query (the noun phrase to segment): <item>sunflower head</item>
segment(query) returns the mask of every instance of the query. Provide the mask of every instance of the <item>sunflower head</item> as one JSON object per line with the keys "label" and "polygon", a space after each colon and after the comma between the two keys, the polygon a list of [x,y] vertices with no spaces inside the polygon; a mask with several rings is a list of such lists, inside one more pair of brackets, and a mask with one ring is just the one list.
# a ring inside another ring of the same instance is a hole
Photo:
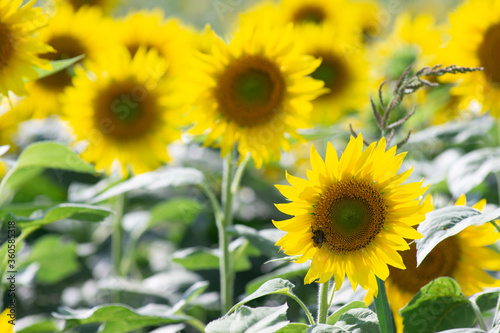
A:
{"label": "sunflower head", "polygon": [[40,58],[37,54],[54,51],[51,47],[41,42],[36,33],[39,28],[38,22],[46,22],[45,16],[42,15],[41,8],[32,8],[35,2],[34,0],[28,2],[22,6],[22,0],[0,0],[0,38],[1,42],[0,53],[0,76],[2,79],[0,83],[0,94],[7,97],[9,90],[19,96],[28,94],[23,84],[27,80],[32,80],[39,76],[34,67],[46,69],[52,69],[47,59]]}
{"label": "sunflower head", "polygon": [[[441,241],[427,256],[417,268],[416,258],[417,252],[415,243],[410,243],[410,249],[401,253],[406,270],[402,270],[394,267],[390,267],[390,274],[386,282],[387,293],[391,307],[394,313],[394,318],[398,332],[403,332],[403,325],[399,310],[405,306],[422,287],[437,278],[445,276],[454,278],[460,285],[464,294],[468,296],[481,291],[485,287],[499,286],[499,281],[487,274],[484,270],[500,271],[500,254],[486,247],[494,244],[500,239],[500,235],[490,223],[479,226],[470,226],[455,235]],[[423,204],[425,213],[433,210],[432,198],[428,196]],[[472,207],[482,211],[487,202],[483,199]],[[466,205],[466,198],[463,194],[454,205]]]}
{"label": "sunflower head", "polygon": [[339,160],[332,145],[328,144],[325,161],[321,158],[313,146],[311,150],[311,170],[307,170],[308,180],[287,175],[287,179],[291,186],[277,185],[278,190],[292,202],[276,205],[283,213],[294,216],[289,220],[273,222],[277,228],[288,233],[276,243],[287,255],[301,255],[297,262],[302,263],[312,258],[311,266],[305,278],[305,283],[310,283],[315,281],[324,282],[335,276],[335,288],[340,289],[346,274],[354,288],[359,285],[377,295],[376,275],[384,281],[389,274],[388,264],[402,269],[406,267],[397,251],[409,249],[405,239],[416,239],[422,236],[412,227],[424,220],[423,207],[417,199],[426,191],[427,187],[422,187],[422,182],[411,183],[400,185],[410,176],[412,169],[397,174],[406,153],[396,155],[396,146],[386,151],[386,143],[384,138],[372,144],[363,151],[363,142],[361,134],[357,139],[352,138]]}
{"label": "sunflower head", "polygon": [[281,149],[289,149],[288,135],[298,137],[297,129],[309,126],[310,101],[323,92],[322,82],[306,76],[319,66],[319,60],[299,53],[295,47],[292,36],[292,27],[277,27],[267,21],[257,22],[246,17],[242,17],[240,29],[228,46],[211,31],[207,30],[206,38],[210,39],[210,49],[206,49],[192,61],[188,94],[194,98],[192,103],[196,106],[190,114],[190,120],[196,123],[191,132],[200,134],[208,130],[208,134],[205,144],[220,146],[223,157],[237,143],[239,153],[243,156],[250,152],[257,167],[268,161],[279,158]]}
{"label": "sunflower head", "polygon": [[120,163],[122,172],[126,172],[127,167],[138,173],[152,170],[170,159],[165,146],[180,137],[179,126],[184,111],[174,89],[175,82],[166,74],[167,65],[154,49],[148,52],[141,47],[132,58],[126,48],[120,48],[88,64],[88,72],[80,68],[76,68],[76,76],[73,81],[74,86],[67,89],[63,99],[65,116],[74,129],[78,139],[87,141],[88,145],[81,157],[96,164],[97,169],[110,171],[114,160]]}

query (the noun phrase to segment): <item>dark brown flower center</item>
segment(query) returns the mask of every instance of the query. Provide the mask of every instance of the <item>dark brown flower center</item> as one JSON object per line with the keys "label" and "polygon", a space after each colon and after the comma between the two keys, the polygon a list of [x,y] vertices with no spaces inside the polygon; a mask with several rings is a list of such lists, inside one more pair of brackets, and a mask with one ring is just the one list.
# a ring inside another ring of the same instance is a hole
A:
{"label": "dark brown flower center", "polygon": [[363,249],[370,244],[381,230],[384,225],[387,215],[386,210],[385,201],[372,184],[365,181],[351,180],[346,180],[336,184],[326,191],[322,193],[321,197],[315,208],[314,215],[314,221],[311,227],[314,235],[313,241],[317,247],[326,246],[331,252],[342,253],[347,253]]}
{"label": "dark brown flower center", "polygon": [[[64,35],[60,36],[55,36],[48,41],[47,43],[54,48],[56,52],[50,53],[46,53],[39,56],[42,58],[47,59],[52,61],[72,58],[83,54],[87,51],[78,39],[72,36]],[[71,86],[73,65],[70,67],[38,80],[37,83],[48,89],[58,92],[62,92],[66,86]]]}
{"label": "dark brown flower center", "polygon": [[331,53],[319,52],[314,54],[315,57],[322,58],[322,62],[320,65],[311,75],[314,79],[320,80],[324,82],[324,87],[330,89],[329,92],[319,97],[319,100],[341,94],[347,86],[349,79],[349,74],[347,69],[347,65],[343,59],[337,55]]}
{"label": "dark brown flower center", "polygon": [[14,53],[15,48],[14,45],[15,45],[14,36],[8,27],[4,24],[0,22],[0,68],[7,67]]}
{"label": "dark brown flower center", "polygon": [[69,0],[70,3],[74,9],[76,11],[85,5],[92,6],[102,6],[104,1],[102,0]]}
{"label": "dark brown flower center", "polygon": [[293,22],[299,24],[308,23],[321,24],[326,18],[326,14],[323,8],[313,5],[307,5],[300,8],[294,13],[293,18]]}
{"label": "dark brown flower center", "polygon": [[273,62],[263,56],[255,55],[248,55],[235,60],[229,64],[219,79],[215,94],[221,113],[226,117],[244,127],[250,127],[266,123],[278,114],[282,108],[284,96],[286,90],[285,83],[280,70]]}
{"label": "dark brown flower center", "polygon": [[500,22],[499,24],[493,25],[485,32],[483,40],[478,49],[478,57],[480,61],[481,66],[484,67],[484,72],[490,81],[496,84],[500,84],[500,63],[499,59],[500,43]]}
{"label": "dark brown flower center", "polygon": [[113,82],[104,90],[98,93],[94,101],[94,121],[97,128],[105,135],[120,140],[133,140],[141,137],[149,132],[154,125],[157,118],[157,105],[156,103],[158,96],[155,96],[142,85],[132,79],[120,82]]}
{"label": "dark brown flower center", "polygon": [[433,280],[439,277],[444,276],[452,277],[457,267],[460,256],[460,246],[456,237],[451,236],[439,243],[425,258],[419,267],[416,267],[416,244],[412,243],[409,250],[399,252],[406,267],[405,271],[389,265],[390,274],[389,278],[399,289],[415,294],[424,286]]}

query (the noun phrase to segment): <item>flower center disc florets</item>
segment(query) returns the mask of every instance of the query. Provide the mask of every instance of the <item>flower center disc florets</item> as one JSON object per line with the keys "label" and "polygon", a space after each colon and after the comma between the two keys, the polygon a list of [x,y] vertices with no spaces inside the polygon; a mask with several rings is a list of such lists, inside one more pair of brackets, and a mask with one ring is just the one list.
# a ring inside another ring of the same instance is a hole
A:
{"label": "flower center disc florets", "polygon": [[460,256],[460,245],[455,237],[449,237],[438,244],[434,248],[425,258],[417,269],[416,257],[417,252],[415,243],[410,244],[410,250],[399,252],[407,269],[403,270],[389,266],[391,280],[399,289],[408,291],[413,294],[417,293],[421,288],[436,278],[443,276],[451,277],[456,270]]}
{"label": "flower center disc florets", "polygon": [[276,65],[265,57],[257,55],[246,55],[232,62],[220,76],[219,83],[215,93],[221,112],[226,117],[244,127],[249,127],[266,123],[272,119],[281,109],[286,88],[282,73]]}
{"label": "flower center disc florets", "polygon": [[344,60],[336,55],[331,53],[321,52],[317,52],[314,56],[322,59],[322,63],[320,65],[311,75],[314,79],[320,80],[324,82],[324,87],[330,89],[330,91],[324,95],[319,98],[335,96],[342,92],[344,87],[346,87],[346,82],[348,79],[348,75],[345,64]]}
{"label": "flower center disc florets", "polygon": [[103,134],[122,140],[131,140],[136,139],[146,134],[154,126],[156,115],[156,98],[140,84],[131,79],[127,81],[114,82],[98,94],[94,102],[95,113],[94,120],[97,126]]}
{"label": "flower center disc florets", "polygon": [[498,54],[500,42],[500,23],[492,26],[485,32],[483,40],[478,49],[478,57],[486,75],[491,81],[497,84],[500,84],[500,63],[498,60]]}
{"label": "flower center disc florets", "polygon": [[310,6],[305,6],[299,9],[294,13],[293,18],[293,23],[311,23],[320,24],[326,19],[326,15],[324,9],[320,7],[312,5],[308,5]]}
{"label": "flower center disc florets", "polygon": [[[314,215],[314,221],[311,226],[314,234],[313,240],[316,247],[327,246],[331,252],[346,253],[363,249],[369,245],[381,230],[384,225],[386,218],[386,207],[384,199],[376,189],[372,183],[352,179],[340,182],[331,186],[331,188],[322,193],[321,197],[315,208]],[[317,240],[319,239],[318,235],[321,235],[321,244]]]}
{"label": "flower center disc florets", "polygon": [[0,22],[0,68],[7,66],[14,52],[14,46],[13,35],[10,31],[7,26]]}

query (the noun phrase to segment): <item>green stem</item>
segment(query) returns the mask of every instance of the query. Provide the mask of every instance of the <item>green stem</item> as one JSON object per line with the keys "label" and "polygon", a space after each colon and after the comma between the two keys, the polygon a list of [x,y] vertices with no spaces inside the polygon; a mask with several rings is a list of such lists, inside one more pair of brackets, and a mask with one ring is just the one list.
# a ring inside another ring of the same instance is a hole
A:
{"label": "green stem", "polygon": [[482,330],[487,331],[487,329],[486,324],[479,308],[475,301],[471,301],[473,302],[470,302],[479,324]]}
{"label": "green stem", "polygon": [[[115,213],[113,216],[113,228],[111,238],[111,250],[113,269],[113,273],[115,277],[122,276],[120,268],[122,260],[122,232],[123,234],[122,226],[123,210],[124,208],[125,194],[120,194],[113,198],[113,209]],[[114,302],[119,303],[121,298],[121,294],[119,290],[114,293]]]}
{"label": "green stem", "polygon": [[300,298],[299,298],[295,295],[291,293],[287,293],[287,297],[288,296],[295,300],[301,307],[305,312],[310,324],[310,325],[314,325],[314,320],[312,315],[305,304],[302,302]]}
{"label": "green stem", "polygon": [[500,226],[495,222],[497,221],[491,220],[493,221],[488,221],[498,230],[496,231],[500,232]]}
{"label": "green stem", "polygon": [[243,174],[247,164],[250,159],[250,154],[247,154],[245,158],[243,160],[238,166],[231,184],[231,191],[234,196],[237,192],[239,188],[241,180]]}
{"label": "green stem", "polygon": [[318,297],[318,314],[317,323],[320,324],[326,324],[328,313],[328,308],[329,310],[328,303],[328,302],[329,280],[327,282],[319,284]]}
{"label": "green stem", "polygon": [[205,333],[205,324],[199,320],[193,317],[193,318],[186,322],[189,324],[200,332],[203,333]]}
{"label": "green stem", "polygon": [[332,289],[328,304],[328,308],[330,308],[332,303],[335,292],[335,281],[333,285],[332,284]]}
{"label": "green stem", "polygon": [[394,329],[391,309],[390,309],[386,293],[385,285],[383,281],[377,277],[378,292],[378,296],[374,298],[375,307],[377,315],[379,321],[380,331],[382,333],[394,333]]}
{"label": "green stem", "polygon": [[230,237],[226,230],[232,225],[232,212],[233,194],[231,190],[233,173],[233,160],[234,148],[228,154],[224,160],[223,178],[222,185],[222,205],[224,210],[222,222],[217,224],[218,230],[220,257],[220,268],[221,309],[221,313],[224,314],[232,307],[233,279],[233,271],[229,249]]}

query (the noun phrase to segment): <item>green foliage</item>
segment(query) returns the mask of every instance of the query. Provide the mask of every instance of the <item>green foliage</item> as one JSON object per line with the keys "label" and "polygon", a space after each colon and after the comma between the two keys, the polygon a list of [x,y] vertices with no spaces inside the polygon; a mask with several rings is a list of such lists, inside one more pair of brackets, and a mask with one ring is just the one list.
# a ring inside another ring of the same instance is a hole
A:
{"label": "green foliage", "polygon": [[476,294],[471,297],[477,305],[481,312],[486,312],[496,308],[499,297],[500,292],[500,288],[496,288],[481,292]]}
{"label": "green foliage", "polygon": [[286,318],[286,312],[288,308],[286,303],[277,307],[266,307],[252,308],[245,306],[238,307],[233,313],[211,322],[206,327],[206,333],[223,333],[227,332],[236,333],[273,333],[286,326],[289,322]]}
{"label": "green foliage", "polygon": [[373,311],[365,308],[353,308],[339,316],[338,320],[336,321],[335,325],[323,324],[312,325],[307,331],[307,333],[373,333],[380,333],[380,331],[377,316]]}
{"label": "green foliage", "polygon": [[362,301],[354,301],[345,305],[329,316],[327,320],[327,324],[333,325],[337,322],[341,315],[342,315],[352,309],[362,308],[367,309],[367,308],[366,304]]}
{"label": "green foliage", "polygon": [[451,206],[438,209],[426,214],[426,220],[419,225],[418,230],[423,236],[423,238],[416,240],[417,248],[417,267],[438,243],[445,239],[458,233],[467,227],[473,225],[480,225],[496,219],[500,217],[500,208],[484,214],[473,208],[465,206]]}
{"label": "green foliage", "polygon": [[84,54],[79,56],[68,59],[58,60],[54,61],[50,61],[52,68],[51,70],[42,69],[35,67],[35,69],[38,73],[39,74],[37,79],[40,79],[49,76],[67,68],[84,58]]}
{"label": "green foliage", "polygon": [[[200,247],[194,247],[190,248],[187,248],[177,251],[173,254],[172,260],[177,263],[181,265],[187,269],[196,271],[199,270],[218,269],[220,259],[217,250]],[[236,262],[235,271],[244,271],[249,269],[251,265],[247,256],[243,256]]]}
{"label": "green foliage", "polygon": [[275,332],[278,333],[306,333],[306,332],[309,327],[308,325],[300,323],[289,323],[289,324]]}
{"label": "green foliage", "polygon": [[469,299],[462,294],[460,287],[453,279],[446,277],[440,277],[423,287],[413,298],[407,306],[403,308],[400,312],[403,318],[403,323],[407,332],[414,332],[429,333],[456,328],[472,327],[476,319],[473,307]]}

